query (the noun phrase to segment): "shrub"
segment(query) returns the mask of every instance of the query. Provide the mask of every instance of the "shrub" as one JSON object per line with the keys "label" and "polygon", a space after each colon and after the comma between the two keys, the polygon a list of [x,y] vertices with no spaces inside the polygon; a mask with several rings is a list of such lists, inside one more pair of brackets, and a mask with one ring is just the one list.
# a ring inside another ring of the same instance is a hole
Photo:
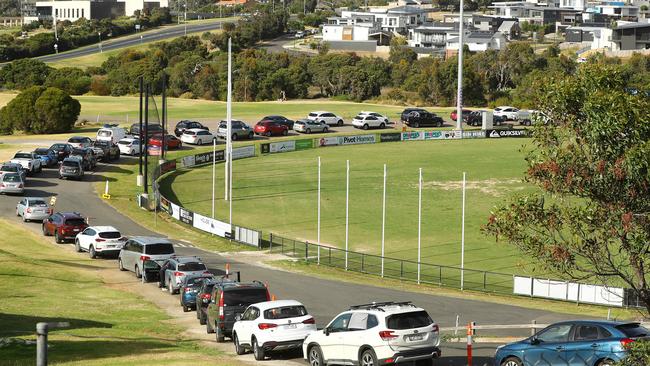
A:
{"label": "shrub", "polygon": [[60,133],[70,131],[74,126],[80,111],[80,103],[61,90],[56,88],[31,87],[21,93],[0,110],[0,130],[4,133],[10,133],[14,130],[21,130],[27,133]]}
{"label": "shrub", "polygon": [[69,67],[51,71],[46,80],[44,86],[49,87],[54,87],[62,90],[72,95],[81,95],[87,93],[90,89],[91,80],[87,73],[80,69]]}
{"label": "shrub", "polygon": [[107,77],[103,75],[94,75],[91,79],[90,86],[90,90],[93,94],[103,96],[110,95],[111,91],[110,87],[107,81]]}

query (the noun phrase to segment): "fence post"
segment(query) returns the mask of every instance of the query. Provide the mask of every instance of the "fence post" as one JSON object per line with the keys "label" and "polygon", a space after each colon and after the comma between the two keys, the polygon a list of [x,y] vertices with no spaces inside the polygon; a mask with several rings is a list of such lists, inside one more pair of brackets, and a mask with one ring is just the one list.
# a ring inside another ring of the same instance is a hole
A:
{"label": "fence post", "polygon": [[361,271],[363,274],[364,270],[364,260],[365,254],[362,253],[361,260]]}
{"label": "fence post", "polygon": [[532,320],[531,335],[532,336],[534,336],[536,333],[536,320]]}
{"label": "fence post", "polygon": [[486,290],[486,281],[487,273],[488,272],[484,271],[483,286],[484,290]]}
{"label": "fence post", "polygon": [[472,366],[472,334],[473,336],[472,322],[469,322],[467,328],[467,364],[468,366]]}
{"label": "fence post", "polygon": [[442,266],[439,266],[439,286],[442,286]]}
{"label": "fence post", "polygon": [[295,257],[296,255],[296,241],[294,240],[292,240],[293,244],[292,256]]}
{"label": "fence post", "polygon": [[403,277],[403,260],[400,260],[400,279],[404,278]]}
{"label": "fence post", "polygon": [[270,233],[269,246],[269,253],[272,253],[273,243],[273,235],[274,234]]}
{"label": "fence post", "polygon": [[331,247],[329,247],[328,250],[328,262],[330,266],[331,264]]}
{"label": "fence post", "polygon": [[37,340],[37,353],[36,362],[37,366],[46,366],[48,362],[47,357],[47,348],[48,328],[48,324],[41,322],[36,324]]}
{"label": "fence post", "polygon": [[309,243],[307,242],[305,242],[305,261],[308,261],[308,249]]}

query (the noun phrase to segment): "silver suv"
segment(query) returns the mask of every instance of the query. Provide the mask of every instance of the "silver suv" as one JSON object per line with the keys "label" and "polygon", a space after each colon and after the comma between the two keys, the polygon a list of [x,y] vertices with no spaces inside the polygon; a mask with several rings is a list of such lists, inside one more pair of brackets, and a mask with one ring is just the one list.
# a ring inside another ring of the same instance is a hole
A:
{"label": "silver suv", "polygon": [[175,255],[173,244],[168,239],[156,237],[132,237],[125,243],[119,254],[118,261],[119,269],[123,271],[127,270],[134,272],[137,278],[141,278],[145,270],[145,262],[153,262],[161,264]]}
{"label": "silver suv", "polygon": [[168,289],[170,294],[174,294],[178,292],[186,276],[198,276],[211,274],[204,263],[202,263],[200,258],[193,256],[187,256],[183,257],[172,257],[165,266],[164,281]]}

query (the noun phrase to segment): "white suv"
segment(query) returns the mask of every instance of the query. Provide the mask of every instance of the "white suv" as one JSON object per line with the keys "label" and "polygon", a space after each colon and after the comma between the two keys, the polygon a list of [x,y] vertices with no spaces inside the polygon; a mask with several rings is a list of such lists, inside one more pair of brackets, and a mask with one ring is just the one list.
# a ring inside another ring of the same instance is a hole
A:
{"label": "white suv", "polygon": [[112,255],[117,256],[123,247],[127,239],[115,228],[111,226],[92,226],[77,234],[75,240],[75,248],[77,252],[88,251],[90,258],[95,258],[99,255]]}
{"label": "white suv", "polygon": [[244,354],[248,349],[252,350],[256,360],[264,360],[266,353],[273,351],[282,351],[301,348],[304,340],[310,333],[317,330],[314,318],[307,311],[303,304],[294,300],[279,300],[257,303],[249,306],[241,316],[237,316],[233,329],[233,341],[235,345],[235,350],[238,355]]}
{"label": "white suv", "polygon": [[355,116],[352,122],[353,126],[357,128],[361,128],[365,130],[372,128],[378,128],[383,129],[386,125],[384,118],[375,116],[370,114],[360,114]]}
{"label": "white suv", "polygon": [[501,106],[496,108],[495,108],[493,112],[493,116],[501,118],[505,121],[510,120],[517,120],[518,116],[519,109],[515,108],[516,107],[505,106]]}
{"label": "white suv", "polygon": [[333,113],[324,111],[316,111],[308,114],[308,119],[318,121],[326,124],[330,126],[343,126],[344,123],[343,118],[338,116]]}
{"label": "white suv", "polygon": [[321,331],[311,333],[303,342],[303,355],[311,366],[318,366],[330,364],[353,364],[371,366],[435,359],[441,355],[439,347],[440,342],[438,325],[434,323],[426,311],[408,302],[383,302],[355,306],[337,316]]}

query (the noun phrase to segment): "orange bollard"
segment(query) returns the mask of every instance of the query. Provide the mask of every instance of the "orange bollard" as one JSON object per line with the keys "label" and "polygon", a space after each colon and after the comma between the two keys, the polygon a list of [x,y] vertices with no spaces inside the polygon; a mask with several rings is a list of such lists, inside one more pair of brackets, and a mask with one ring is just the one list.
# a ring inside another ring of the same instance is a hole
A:
{"label": "orange bollard", "polygon": [[276,297],[275,294],[272,294],[271,299],[271,301],[276,301]]}
{"label": "orange bollard", "polygon": [[467,327],[467,364],[468,366],[472,366],[472,336],[473,334],[472,323],[470,322]]}
{"label": "orange bollard", "polygon": [[230,264],[228,263],[227,262],[225,268],[226,276],[229,276],[230,272]]}

